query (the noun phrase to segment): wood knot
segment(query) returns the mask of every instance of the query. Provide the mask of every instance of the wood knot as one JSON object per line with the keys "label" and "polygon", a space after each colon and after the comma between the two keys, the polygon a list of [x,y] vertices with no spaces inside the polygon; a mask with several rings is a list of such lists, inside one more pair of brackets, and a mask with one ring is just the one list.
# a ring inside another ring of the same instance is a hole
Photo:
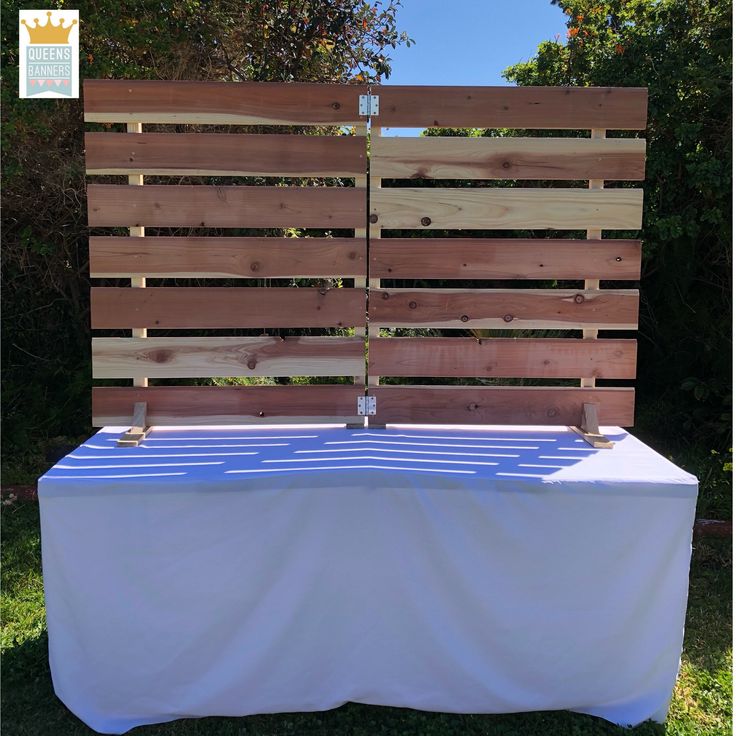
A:
{"label": "wood knot", "polygon": [[469,321],[469,319],[468,315],[461,315],[460,320],[461,322],[465,322]]}
{"label": "wood knot", "polygon": [[475,403],[471,403],[467,407],[469,411],[474,411],[479,409],[480,408],[479,404]]}
{"label": "wood knot", "polygon": [[356,252],[353,251],[348,254],[348,258],[351,260],[355,260],[357,256]]}
{"label": "wood knot", "polygon": [[425,216],[421,218],[421,224],[424,226],[429,226],[431,223],[431,218]]}
{"label": "wood knot", "polygon": [[260,263],[258,262],[253,262],[250,267],[251,271],[255,272],[259,271],[260,267]]}
{"label": "wood knot", "polygon": [[619,256],[615,258],[616,262],[622,262],[623,258]]}
{"label": "wood knot", "polygon": [[556,407],[552,407],[552,408],[547,409],[546,413],[547,417],[551,418],[557,416],[559,412],[559,411]]}
{"label": "wood knot", "polygon": [[418,304],[414,301],[410,301],[408,306],[409,306],[410,309],[416,309],[417,305]]}
{"label": "wood knot", "polygon": [[255,369],[257,363],[255,359],[251,358],[247,363],[247,367],[251,370]]}
{"label": "wood knot", "polygon": [[333,102],[332,104],[332,108],[336,110],[338,110],[341,108],[341,104],[338,102]]}
{"label": "wood knot", "polygon": [[576,294],[574,298],[574,302],[577,304],[581,304],[585,301],[585,297],[581,294]]}
{"label": "wood knot", "polygon": [[369,218],[369,222],[373,224],[377,223],[378,221],[378,215],[376,214],[371,214]]}
{"label": "wood knot", "polygon": [[265,414],[262,410],[258,412],[258,416],[261,417],[265,417]]}
{"label": "wood knot", "polygon": [[382,299],[386,300],[390,298],[390,297],[389,293],[385,292],[382,295]]}
{"label": "wood knot", "polygon": [[504,161],[502,164],[502,168],[504,169],[508,169],[511,168],[511,163],[507,161]]}
{"label": "wood knot", "polygon": [[514,316],[510,314],[507,314],[503,316],[503,321],[507,323],[509,323],[514,320]]}

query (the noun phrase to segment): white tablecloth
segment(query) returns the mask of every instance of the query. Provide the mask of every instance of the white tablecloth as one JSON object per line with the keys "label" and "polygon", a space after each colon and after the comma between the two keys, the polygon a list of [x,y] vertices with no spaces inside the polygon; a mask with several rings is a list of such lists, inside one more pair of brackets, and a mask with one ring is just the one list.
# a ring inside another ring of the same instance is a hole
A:
{"label": "white tablecloth", "polygon": [[124,428],[105,428],[51,469],[39,482],[43,557],[51,669],[56,693],[73,712],[98,732],[120,733],[139,725],[187,717],[323,710],[351,701],[450,712],[490,713],[566,709],[597,715],[623,725],[665,718],[681,655],[697,480],[619,428],[604,428],[616,442],[614,450],[594,450],[566,428],[416,427],[373,430],[315,427],[157,429],[140,448],[117,448],[114,440]]}

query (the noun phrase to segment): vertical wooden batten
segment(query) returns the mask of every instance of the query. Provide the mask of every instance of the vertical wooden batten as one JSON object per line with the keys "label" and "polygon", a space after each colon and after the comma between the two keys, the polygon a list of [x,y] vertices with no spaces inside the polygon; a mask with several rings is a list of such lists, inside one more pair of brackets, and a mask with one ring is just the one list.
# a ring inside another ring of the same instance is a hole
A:
{"label": "vertical wooden batten", "polygon": [[[127,133],[140,134],[143,132],[143,124],[139,122],[127,123]],[[141,174],[128,175],[128,183],[131,185],[144,185],[144,176]],[[131,277],[131,286],[137,288],[146,288],[146,277]],[[129,235],[135,237],[143,237],[145,234],[145,228],[141,226],[134,226],[129,228]],[[137,338],[143,338],[147,337],[147,328],[132,328],[132,337]],[[148,377],[133,378],[133,386],[148,387]]]}
{"label": "vertical wooden batten", "polygon": [[[381,238],[381,225],[373,221],[373,215],[369,215],[368,259],[367,257],[368,269],[368,283],[369,291],[375,289],[379,289],[381,285],[381,278],[371,277],[371,242]],[[380,327],[374,322],[372,323],[369,314],[368,321],[368,350],[370,351],[371,340],[379,337]],[[370,176],[370,191],[373,192],[381,189],[381,175]],[[376,375],[371,375],[369,370],[367,378],[367,385],[371,387],[379,386],[380,376]],[[382,128],[378,125],[371,124],[371,141],[382,136]]]}
{"label": "vertical wooden batten", "polygon": [[[587,240],[600,240],[602,237],[602,229],[588,229],[586,234]],[[585,290],[600,290],[600,279],[585,279]],[[607,130],[599,128],[592,128],[591,133],[591,139],[605,139]],[[594,190],[600,190],[604,188],[604,179],[591,179],[589,182],[589,189]],[[583,329],[583,339],[598,339],[598,329]],[[581,378],[580,387],[589,388],[595,387],[596,383],[595,377]]]}
{"label": "vertical wooden batten", "polygon": [[[367,194],[368,179],[367,168],[367,156],[366,158],[366,170],[364,174],[355,176],[355,187],[362,187]],[[368,122],[362,122],[355,125],[355,135],[362,138],[367,144]],[[366,243],[368,234],[367,227],[354,229],[354,234],[355,240],[359,239]],[[354,280],[354,287],[359,288],[366,289],[367,285],[367,278],[364,276],[356,276]],[[366,386],[366,374],[365,369],[363,375],[353,377],[355,386]],[[355,326],[356,336],[361,329],[366,339],[367,337],[367,323],[362,326]],[[368,263],[367,248],[366,244],[366,265]]]}

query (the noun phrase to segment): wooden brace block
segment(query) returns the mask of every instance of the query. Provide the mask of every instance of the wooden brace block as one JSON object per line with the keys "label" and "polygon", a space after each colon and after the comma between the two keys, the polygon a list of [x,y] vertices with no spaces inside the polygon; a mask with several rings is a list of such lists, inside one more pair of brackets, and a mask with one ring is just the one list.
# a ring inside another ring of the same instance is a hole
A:
{"label": "wooden brace block", "polygon": [[588,403],[583,404],[581,427],[572,426],[570,429],[580,435],[588,444],[597,449],[612,449],[614,445],[610,440],[600,433],[597,411],[597,405]]}
{"label": "wooden brace block", "polygon": [[133,419],[131,428],[118,439],[117,446],[138,446],[141,441],[149,434],[152,428],[146,425],[147,402],[137,402],[134,404]]}

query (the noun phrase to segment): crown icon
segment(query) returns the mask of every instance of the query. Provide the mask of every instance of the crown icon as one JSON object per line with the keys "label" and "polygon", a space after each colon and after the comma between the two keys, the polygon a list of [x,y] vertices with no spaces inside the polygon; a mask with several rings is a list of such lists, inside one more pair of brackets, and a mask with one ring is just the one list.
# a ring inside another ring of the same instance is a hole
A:
{"label": "crown icon", "polygon": [[57,25],[51,24],[51,19],[52,11],[47,12],[48,19],[44,26],[40,26],[38,18],[34,18],[35,27],[30,27],[24,19],[20,21],[26,28],[29,34],[31,44],[64,44],[68,43],[69,35],[73,27],[77,23],[76,19],[72,20],[71,24],[65,28],[62,24],[63,20]]}

